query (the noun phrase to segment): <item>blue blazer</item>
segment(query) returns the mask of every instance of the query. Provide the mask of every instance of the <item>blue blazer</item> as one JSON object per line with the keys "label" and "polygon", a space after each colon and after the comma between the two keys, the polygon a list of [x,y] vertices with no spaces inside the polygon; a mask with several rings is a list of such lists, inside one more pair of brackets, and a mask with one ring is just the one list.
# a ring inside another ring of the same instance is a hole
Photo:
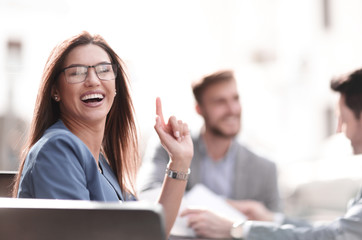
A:
{"label": "blue blazer", "polygon": [[85,200],[108,201],[115,201],[124,200],[122,192],[116,177],[109,165],[102,154],[100,154],[99,163],[102,173],[99,170],[95,160],[88,148],[80,139],[68,130],[61,120],[59,120],[47,130],[38,142],[32,147],[27,155],[23,171],[22,170],[18,193],[18,197],[23,198],[63,199]]}

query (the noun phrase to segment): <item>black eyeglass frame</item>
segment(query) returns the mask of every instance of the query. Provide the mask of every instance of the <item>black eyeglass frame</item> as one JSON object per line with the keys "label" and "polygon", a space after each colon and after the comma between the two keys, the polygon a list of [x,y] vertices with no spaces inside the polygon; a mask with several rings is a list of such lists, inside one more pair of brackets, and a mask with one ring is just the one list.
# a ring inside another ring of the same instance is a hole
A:
{"label": "black eyeglass frame", "polygon": [[97,78],[103,81],[108,81],[115,80],[117,77],[117,64],[113,63],[100,63],[92,66],[83,65],[79,64],[72,65],[64,68],[60,70],[58,75],[62,73],[65,73],[65,70],[75,67],[86,67],[87,69],[86,75],[83,81],[73,83],[68,81],[66,75],[65,78],[67,82],[68,83],[73,84],[80,83],[85,81],[87,77],[89,72],[89,68],[94,68],[101,65],[111,65],[114,73],[114,79],[104,80],[106,79],[101,79],[98,75],[97,71],[95,71]]}

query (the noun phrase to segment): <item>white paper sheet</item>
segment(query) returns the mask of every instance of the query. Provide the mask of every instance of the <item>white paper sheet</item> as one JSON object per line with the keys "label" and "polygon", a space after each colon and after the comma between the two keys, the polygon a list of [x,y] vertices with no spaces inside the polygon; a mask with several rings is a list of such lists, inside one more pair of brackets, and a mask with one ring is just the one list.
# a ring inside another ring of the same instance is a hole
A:
{"label": "white paper sheet", "polygon": [[[241,219],[245,219],[245,216],[243,214],[226,202],[226,200],[214,193],[202,184],[197,184],[188,192],[184,196],[180,207],[179,214],[186,208],[198,208],[207,209],[221,216],[225,217],[234,221]],[[180,236],[186,236],[195,237],[195,234],[193,230],[187,226],[187,217],[182,217],[178,216],[173,227],[171,231],[171,235]],[[158,198],[161,188],[155,189],[139,194],[139,199],[141,200],[154,201]]]}

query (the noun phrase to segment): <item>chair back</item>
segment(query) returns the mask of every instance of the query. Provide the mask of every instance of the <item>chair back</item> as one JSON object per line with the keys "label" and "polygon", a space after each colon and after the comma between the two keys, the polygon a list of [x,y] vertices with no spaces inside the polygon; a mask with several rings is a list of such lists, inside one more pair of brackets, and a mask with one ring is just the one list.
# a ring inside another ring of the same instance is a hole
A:
{"label": "chair back", "polygon": [[12,195],[12,190],[14,182],[17,172],[15,171],[0,171],[0,197],[11,197]]}

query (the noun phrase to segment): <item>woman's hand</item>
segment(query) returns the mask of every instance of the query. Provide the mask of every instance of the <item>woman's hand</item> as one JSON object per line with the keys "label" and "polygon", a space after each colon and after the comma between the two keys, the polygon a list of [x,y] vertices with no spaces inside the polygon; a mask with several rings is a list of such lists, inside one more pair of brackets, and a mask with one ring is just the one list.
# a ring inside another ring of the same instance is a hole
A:
{"label": "woman's hand", "polygon": [[165,149],[168,153],[171,159],[170,165],[172,169],[179,171],[184,171],[186,172],[190,165],[193,154],[193,145],[189,130],[187,124],[182,122],[181,120],[177,120],[175,116],[171,116],[166,124],[163,117],[161,101],[159,97],[156,100],[156,123],[154,127],[160,139],[161,143]]}
{"label": "woman's hand", "polygon": [[[170,157],[169,168],[174,171],[187,173],[193,156],[193,145],[187,124],[182,122],[181,120],[177,120],[174,116],[170,117],[167,124],[165,124],[162,111],[161,101],[158,97],[156,100],[156,123],[154,127],[164,148],[168,153]],[[166,230],[168,236],[170,233],[177,215],[186,186],[187,181],[170,178],[165,175],[165,179],[158,202],[163,206],[165,214]]]}

